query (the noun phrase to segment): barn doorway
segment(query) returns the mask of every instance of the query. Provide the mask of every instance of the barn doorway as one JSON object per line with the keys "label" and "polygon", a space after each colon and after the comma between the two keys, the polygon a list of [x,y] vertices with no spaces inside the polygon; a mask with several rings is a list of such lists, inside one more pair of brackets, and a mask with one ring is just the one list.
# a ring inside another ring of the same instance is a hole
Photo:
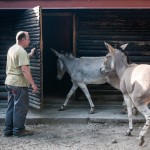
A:
{"label": "barn doorway", "polygon": [[[71,87],[71,82],[70,78],[68,74],[65,74],[62,80],[58,81],[56,78],[57,72],[56,67],[57,61],[57,57],[51,52],[50,48],[52,48],[58,51],[59,52],[61,52],[61,50],[66,51],[72,52],[73,34],[72,15],[69,13],[62,13],[64,12],[58,13],[50,12],[47,10],[43,10],[42,22],[43,38],[43,91],[44,105],[52,104],[56,104],[57,102],[56,101],[61,99],[65,97]],[[62,99],[60,103],[64,102],[62,101]]]}

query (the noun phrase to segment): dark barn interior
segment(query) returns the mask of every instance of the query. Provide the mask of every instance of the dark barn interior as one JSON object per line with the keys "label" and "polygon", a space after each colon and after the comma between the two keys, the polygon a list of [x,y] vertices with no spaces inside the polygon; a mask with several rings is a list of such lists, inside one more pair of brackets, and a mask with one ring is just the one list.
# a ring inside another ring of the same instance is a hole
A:
{"label": "dark barn interior", "polygon": [[46,104],[46,99],[50,99],[54,97],[65,97],[71,85],[70,81],[70,77],[66,74],[65,75],[61,81],[58,81],[56,78],[57,72],[56,67],[57,61],[56,63],[57,57],[51,52],[50,48],[52,48],[58,51],[59,52],[64,51],[71,52],[72,50],[72,18],[70,14],[68,13],[64,13],[64,14],[60,12],[57,13],[46,10],[43,10],[42,22],[43,38],[43,81],[44,101]]}

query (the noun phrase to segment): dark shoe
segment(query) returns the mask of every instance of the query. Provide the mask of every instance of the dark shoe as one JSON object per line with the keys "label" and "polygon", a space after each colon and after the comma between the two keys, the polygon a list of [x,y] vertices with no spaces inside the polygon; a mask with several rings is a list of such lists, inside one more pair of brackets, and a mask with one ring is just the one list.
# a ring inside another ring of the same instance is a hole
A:
{"label": "dark shoe", "polygon": [[19,137],[28,136],[33,135],[33,131],[26,130],[22,130],[12,135]]}
{"label": "dark shoe", "polygon": [[4,137],[9,137],[13,135],[14,134],[9,133],[11,134],[8,134],[4,133]]}

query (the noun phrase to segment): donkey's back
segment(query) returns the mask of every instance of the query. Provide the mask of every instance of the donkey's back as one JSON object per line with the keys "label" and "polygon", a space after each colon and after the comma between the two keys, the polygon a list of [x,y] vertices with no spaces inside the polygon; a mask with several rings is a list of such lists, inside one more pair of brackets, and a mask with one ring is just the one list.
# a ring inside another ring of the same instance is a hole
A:
{"label": "donkey's back", "polygon": [[82,82],[84,82],[86,84],[102,84],[106,82],[107,82],[106,76],[101,74],[99,65],[100,66],[104,58],[105,57],[82,57],[78,59],[78,67],[77,67],[75,72],[73,73],[80,74],[80,76],[78,77],[82,78]]}

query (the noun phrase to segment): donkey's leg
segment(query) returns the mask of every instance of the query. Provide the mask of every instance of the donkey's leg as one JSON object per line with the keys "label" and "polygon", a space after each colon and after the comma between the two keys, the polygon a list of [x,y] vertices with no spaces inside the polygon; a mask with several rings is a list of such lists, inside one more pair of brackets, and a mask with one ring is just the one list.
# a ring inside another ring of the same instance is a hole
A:
{"label": "donkey's leg", "polygon": [[139,105],[137,104],[136,106],[140,113],[141,112],[143,114],[146,120],[146,122],[141,131],[139,135],[140,143],[139,144],[141,147],[144,143],[144,137],[148,130],[150,126],[150,111],[147,105]]}
{"label": "donkey's leg", "polygon": [[86,85],[84,83],[80,83],[78,84],[80,88],[81,88],[84,93],[90,104],[91,109],[90,110],[90,114],[93,114],[94,112],[94,105],[88,90]]}
{"label": "donkey's leg", "polygon": [[[127,114],[127,107],[125,103],[125,101],[123,101],[123,105],[122,103],[123,109],[121,111],[122,114]],[[137,116],[138,115],[138,111],[136,107],[135,107],[133,103],[132,104],[132,111],[133,115]]]}
{"label": "donkey's leg", "polygon": [[128,94],[124,94],[123,96],[126,104],[127,106],[128,115],[129,123],[129,128],[126,132],[127,137],[128,136],[131,136],[131,132],[133,129],[132,116],[132,101],[129,95]]}
{"label": "donkey's leg", "polygon": [[133,115],[137,116],[138,115],[138,111],[134,104],[132,102],[132,109]]}
{"label": "donkey's leg", "polygon": [[123,101],[122,105],[123,107],[121,111],[121,114],[127,114],[127,107],[125,103],[125,101]]}
{"label": "donkey's leg", "polygon": [[64,103],[59,110],[59,111],[63,111],[67,105],[68,102],[70,98],[77,88],[78,86],[77,85],[73,83],[73,85],[66,97],[66,99]]}

